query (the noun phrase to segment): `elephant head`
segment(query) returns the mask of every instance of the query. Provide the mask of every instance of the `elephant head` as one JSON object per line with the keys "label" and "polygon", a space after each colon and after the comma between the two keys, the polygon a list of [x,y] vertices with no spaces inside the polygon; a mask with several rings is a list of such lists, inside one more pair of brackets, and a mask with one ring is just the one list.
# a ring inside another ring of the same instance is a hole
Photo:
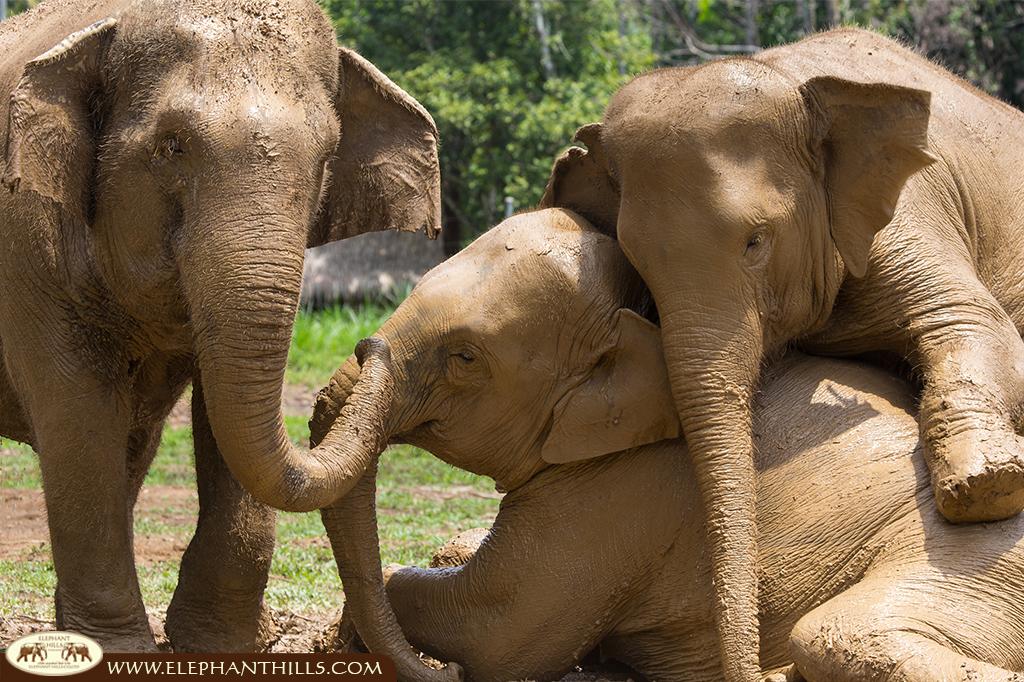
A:
{"label": "elephant head", "polygon": [[[92,254],[84,278],[113,299],[110,306],[147,331],[146,349],[194,355],[213,432],[232,474],[257,499],[280,509],[302,511],[325,507],[355,484],[379,445],[371,438],[348,438],[358,425],[343,425],[312,454],[295,450],[287,439],[281,411],[282,382],[299,293],[305,248],[372,230],[424,228],[433,237],[440,226],[437,132],[430,115],[414,100],[355,52],[337,46],[329,21],[311,0],[227,2],[213,12],[206,4],[159,0],[131,4],[121,13],[72,34],[27,64],[11,99],[3,183],[57,223],[70,251]],[[369,388],[382,380],[370,375],[362,399],[369,413],[388,409]]]}
{"label": "elephant head", "polygon": [[[516,215],[489,231],[463,251],[428,273],[372,338],[390,347],[394,398],[385,429],[391,441],[419,445],[454,466],[493,478],[500,489],[514,490],[547,466],[598,456],[676,436],[680,431],[671,399],[658,327],[641,315],[649,306],[645,288],[613,239],[570,211],[551,209]],[[314,442],[332,429],[338,414],[347,409],[359,384],[359,360],[355,355],[342,365],[319,397],[310,425]],[[365,622],[380,621],[361,609],[362,594],[382,589],[379,556],[376,563],[363,564],[360,575],[343,574],[348,600],[356,606],[355,622],[365,640]],[[345,549],[356,544],[341,534],[330,534],[340,566],[354,566]],[[369,476],[360,499],[347,496],[340,504],[373,505],[373,482]],[[354,510],[324,510],[325,521],[336,513],[352,517]]]}
{"label": "elephant head", "polygon": [[614,95],[602,123],[581,128],[577,137],[588,149],[571,149],[556,162],[542,205],[567,207],[616,232],[623,249],[651,291],[660,316],[665,354],[676,408],[696,469],[708,519],[716,588],[722,603],[718,625],[727,680],[756,679],[758,643],[753,451],[750,404],[765,358],[826,322],[846,272],[863,277],[874,235],[892,219],[898,197],[909,176],[933,160],[926,150],[929,93],[882,84],[859,84],[825,76],[796,84],[776,70],[752,60],[729,60],[697,68],[657,71],[634,80]]}

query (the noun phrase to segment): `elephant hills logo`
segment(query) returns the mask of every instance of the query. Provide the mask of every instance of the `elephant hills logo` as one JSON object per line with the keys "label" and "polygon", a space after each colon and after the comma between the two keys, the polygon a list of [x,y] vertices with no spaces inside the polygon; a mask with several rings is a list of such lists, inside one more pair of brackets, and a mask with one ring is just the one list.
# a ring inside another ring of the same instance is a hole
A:
{"label": "elephant hills logo", "polygon": [[9,645],[6,652],[6,658],[13,667],[28,673],[46,676],[60,676],[77,674],[93,668],[102,660],[102,650],[98,643],[87,637],[71,632],[54,631],[34,633],[16,640]]}

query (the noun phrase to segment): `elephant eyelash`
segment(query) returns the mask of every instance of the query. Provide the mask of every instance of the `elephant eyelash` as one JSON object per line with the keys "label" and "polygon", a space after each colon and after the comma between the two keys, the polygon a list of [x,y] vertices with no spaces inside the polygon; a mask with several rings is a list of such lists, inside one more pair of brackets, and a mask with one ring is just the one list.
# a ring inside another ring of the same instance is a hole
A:
{"label": "elephant eyelash", "polygon": [[756,251],[760,250],[760,248],[769,241],[770,235],[769,230],[766,226],[762,228],[758,229],[749,236],[745,248],[745,255],[750,255]]}
{"label": "elephant eyelash", "polygon": [[490,370],[487,362],[482,359],[482,354],[473,349],[467,348],[461,348],[451,351],[447,358],[447,374],[450,379],[457,384],[478,384],[487,380],[490,375]]}
{"label": "elephant eyelash", "polygon": [[159,156],[166,158],[171,158],[185,153],[180,140],[177,136],[168,136],[161,141],[154,152],[154,157]]}

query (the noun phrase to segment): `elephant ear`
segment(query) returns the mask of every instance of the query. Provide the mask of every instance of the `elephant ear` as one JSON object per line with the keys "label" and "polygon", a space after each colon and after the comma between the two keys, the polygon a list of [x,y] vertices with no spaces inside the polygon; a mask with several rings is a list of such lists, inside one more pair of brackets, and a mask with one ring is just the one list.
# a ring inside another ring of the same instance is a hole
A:
{"label": "elephant ear", "polygon": [[351,50],[338,47],[339,87],[334,106],[342,128],[340,141],[328,164],[329,176],[325,202],[309,238],[310,247],[372,231],[391,229],[416,231],[423,227],[430,238],[435,238],[440,230],[440,174],[437,148],[438,132],[433,119],[421,105],[369,62]]}
{"label": "elephant ear", "polygon": [[107,18],[69,35],[57,45],[26,64],[21,78],[11,97],[3,183],[11,192],[32,191],[67,208],[76,208],[84,214],[93,177],[97,144],[91,108],[94,97],[101,87],[102,69],[106,51],[114,32],[116,20]]}
{"label": "elephant ear", "polygon": [[573,139],[587,148],[572,147],[565,151],[555,162],[538,208],[559,207],[569,209],[584,217],[605,234],[615,237],[620,198],[618,187],[611,175],[607,158],[601,140],[601,123],[592,123],[580,128]]}
{"label": "elephant ear", "polygon": [[891,221],[901,192],[909,176],[936,160],[927,150],[927,137],[930,109],[930,92],[881,83],[862,84],[831,77],[815,77],[801,85],[801,92],[818,124],[818,154],[823,160],[832,238],[849,271],[858,278],[866,274],[870,249],[876,233]]}
{"label": "elephant ear", "polygon": [[664,359],[659,328],[631,310],[623,308],[615,313],[613,324],[614,343],[599,358],[586,379],[560,399],[554,408],[551,427],[541,449],[542,458],[547,462],[555,464],[584,460],[679,436],[680,429]]}

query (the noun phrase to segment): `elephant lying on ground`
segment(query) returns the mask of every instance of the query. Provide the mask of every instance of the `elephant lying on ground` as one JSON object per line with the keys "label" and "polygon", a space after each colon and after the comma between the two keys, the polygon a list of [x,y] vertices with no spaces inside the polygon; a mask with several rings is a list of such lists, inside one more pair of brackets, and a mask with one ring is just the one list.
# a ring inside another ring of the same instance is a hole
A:
{"label": "elephant lying on ground", "polygon": [[[489,476],[507,492],[493,528],[469,563],[459,568],[400,569],[387,580],[386,591],[408,640],[432,655],[459,662],[473,680],[548,679],[560,677],[594,647],[656,680],[721,680],[715,623],[715,596],[699,487],[682,439],[658,440],[679,433],[657,328],[632,311],[645,311],[645,292],[615,242],[570,212],[552,208],[511,218],[429,273],[376,335],[391,347],[396,393],[392,438],[424,447],[455,466]],[[1019,680],[1024,663],[1024,517],[986,526],[951,527],[935,511],[908,387],[890,375],[862,364],[792,355],[777,365],[759,397],[756,413],[762,669],[779,669],[793,662],[809,680]],[[352,359],[338,371],[311,422],[315,437],[329,427],[334,401],[358,375]],[[555,466],[545,459],[581,459],[622,450],[602,458]]]}
{"label": "elephant lying on ground", "polygon": [[570,208],[613,231],[650,290],[660,313],[666,357],[678,413],[709,511],[716,580],[723,600],[720,623],[723,647],[734,652],[725,679],[750,681],[756,674],[756,599],[753,455],[750,406],[764,365],[794,341],[809,352],[831,355],[886,353],[906,359],[923,384],[918,417],[938,508],[952,522],[1004,520],[1024,509],[1024,173],[1024,115],[892,40],[864,30],[842,28],[743,58],[645,73],[615,93],[601,123],[580,131],[589,152],[573,151],[556,166],[546,197],[550,204]]}
{"label": "elephant lying on ground", "polygon": [[[168,610],[167,630],[176,649],[252,650],[273,544],[274,516],[262,503],[293,510],[317,509],[334,501],[355,483],[383,443],[366,429],[384,408],[380,365],[370,356],[365,384],[326,444],[311,453],[293,449],[283,427],[281,392],[306,247],[389,227],[435,233],[440,226],[437,128],[421,106],[360,56],[337,45],[330,23],[313,0],[55,0],[0,24],[0,134],[5,138],[0,213],[0,435],[31,443],[39,454],[57,579],[57,626],[90,635],[108,650],[155,649],[140,595],[132,552],[132,508],[157,446],[164,420],[188,381],[193,380],[193,421],[200,508],[197,532],[182,560],[179,585]],[[381,641],[403,670],[420,665],[403,641]],[[386,615],[386,603],[377,598],[372,607]],[[360,543],[376,550],[375,536]]]}

